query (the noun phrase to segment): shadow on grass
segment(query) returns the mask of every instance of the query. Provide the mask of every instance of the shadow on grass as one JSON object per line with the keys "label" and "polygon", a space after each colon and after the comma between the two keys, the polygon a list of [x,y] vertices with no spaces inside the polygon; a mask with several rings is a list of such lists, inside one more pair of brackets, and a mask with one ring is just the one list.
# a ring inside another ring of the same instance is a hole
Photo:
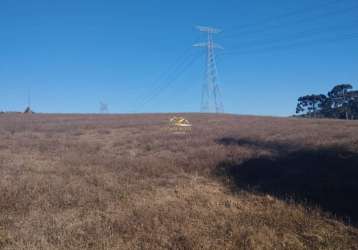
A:
{"label": "shadow on grass", "polygon": [[280,156],[254,158],[240,164],[233,162],[223,162],[219,164],[216,174],[223,176],[230,177],[233,182],[233,190],[242,190],[253,191],[274,196],[283,199],[293,199],[298,202],[318,207],[335,215],[356,226],[358,225],[358,154],[345,149],[341,147],[334,147],[314,149],[300,149],[297,147],[281,144],[253,141],[246,139],[223,138],[217,142],[223,145],[236,145],[254,147],[258,147],[267,150],[271,150]]}

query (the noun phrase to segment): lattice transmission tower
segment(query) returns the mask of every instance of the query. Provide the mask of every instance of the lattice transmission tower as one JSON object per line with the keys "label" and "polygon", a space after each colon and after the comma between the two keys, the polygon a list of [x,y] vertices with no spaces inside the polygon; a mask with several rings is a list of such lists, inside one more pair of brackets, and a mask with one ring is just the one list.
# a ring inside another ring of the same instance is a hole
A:
{"label": "lattice transmission tower", "polygon": [[109,109],[107,104],[102,102],[100,102],[99,112],[102,114],[107,114],[109,113]]}
{"label": "lattice transmission tower", "polygon": [[192,46],[197,47],[206,48],[207,52],[206,57],[206,63],[205,82],[203,85],[201,101],[201,112],[205,112],[224,113],[224,107],[221,98],[221,94],[218,82],[218,76],[216,62],[215,53],[215,49],[224,49],[219,45],[213,42],[213,35],[221,32],[221,30],[211,27],[197,26],[197,29],[201,32],[207,33],[207,42],[197,43]]}

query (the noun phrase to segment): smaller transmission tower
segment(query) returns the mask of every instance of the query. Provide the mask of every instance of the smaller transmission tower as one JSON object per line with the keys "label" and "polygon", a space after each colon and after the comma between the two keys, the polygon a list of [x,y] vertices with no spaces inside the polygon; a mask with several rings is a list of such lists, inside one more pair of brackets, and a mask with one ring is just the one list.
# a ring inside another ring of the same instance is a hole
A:
{"label": "smaller transmission tower", "polygon": [[211,27],[197,26],[197,29],[201,32],[207,33],[207,42],[199,43],[192,45],[195,47],[201,47],[207,49],[206,60],[206,81],[203,85],[202,93],[201,106],[201,112],[213,112],[220,113],[224,112],[224,108],[221,99],[221,95],[219,86],[217,81],[218,77],[215,55],[215,49],[224,49],[219,45],[214,43],[213,38],[213,34],[217,34],[221,32],[221,30],[217,29]]}
{"label": "smaller transmission tower", "polygon": [[28,106],[31,110],[32,103],[31,92],[31,88],[29,88],[28,91]]}
{"label": "smaller transmission tower", "polygon": [[109,109],[107,104],[102,102],[100,102],[100,106],[99,110],[101,114],[107,114],[109,113]]}
{"label": "smaller transmission tower", "polygon": [[31,87],[29,87],[27,95],[27,106],[24,112],[25,113],[29,114],[33,113],[32,108],[32,100],[31,91]]}

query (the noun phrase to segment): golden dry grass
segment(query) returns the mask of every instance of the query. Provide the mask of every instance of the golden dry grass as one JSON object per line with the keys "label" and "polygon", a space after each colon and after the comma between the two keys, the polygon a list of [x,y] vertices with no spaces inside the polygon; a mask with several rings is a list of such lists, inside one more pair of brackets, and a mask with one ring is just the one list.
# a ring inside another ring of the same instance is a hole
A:
{"label": "golden dry grass", "polygon": [[193,125],[192,131],[184,135],[175,134],[167,128],[171,114],[106,116],[86,115],[26,115],[0,114],[0,247],[6,249],[358,249],[357,210],[358,184],[358,123],[345,121],[286,119],[263,117],[251,117],[183,114]]}

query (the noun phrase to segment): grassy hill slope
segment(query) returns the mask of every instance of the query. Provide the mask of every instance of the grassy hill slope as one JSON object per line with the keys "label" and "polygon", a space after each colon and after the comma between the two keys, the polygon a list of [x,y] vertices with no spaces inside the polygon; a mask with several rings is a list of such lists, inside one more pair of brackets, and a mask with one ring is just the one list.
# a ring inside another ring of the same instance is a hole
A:
{"label": "grassy hill slope", "polygon": [[191,132],[183,134],[174,133],[168,124],[171,114],[145,115],[38,115],[0,114],[0,248],[9,249],[358,249],[358,122],[219,115],[183,114],[193,125]]}

